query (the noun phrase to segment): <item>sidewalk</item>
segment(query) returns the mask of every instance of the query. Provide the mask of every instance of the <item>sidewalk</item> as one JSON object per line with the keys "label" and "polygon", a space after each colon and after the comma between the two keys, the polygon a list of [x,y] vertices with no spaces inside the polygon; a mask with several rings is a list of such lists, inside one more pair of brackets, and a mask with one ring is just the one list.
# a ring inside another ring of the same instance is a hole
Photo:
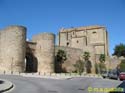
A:
{"label": "sidewalk", "polygon": [[19,75],[26,77],[31,77],[40,78],[44,78],[57,79],[70,79],[74,78],[83,77],[96,78],[103,78],[99,75],[93,74],[86,74],[80,75],[72,73],[66,73],[68,74],[63,73],[59,74],[51,73],[53,74],[40,74],[40,75],[37,73],[33,74],[35,73],[31,74],[33,73],[22,73]]}
{"label": "sidewalk", "polygon": [[7,72],[5,73],[0,73],[2,75],[17,75],[27,77],[41,78],[45,78],[56,79],[69,79],[79,77],[83,77],[96,78],[102,78],[102,76],[101,75],[93,74],[84,74],[80,75],[76,73],[26,73],[12,72]]}

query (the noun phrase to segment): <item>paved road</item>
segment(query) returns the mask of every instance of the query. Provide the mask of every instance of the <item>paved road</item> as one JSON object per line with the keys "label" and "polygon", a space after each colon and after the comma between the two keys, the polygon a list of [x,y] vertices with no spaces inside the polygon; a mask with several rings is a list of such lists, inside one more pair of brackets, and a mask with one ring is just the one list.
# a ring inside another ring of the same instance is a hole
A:
{"label": "paved road", "polygon": [[2,79],[6,79],[12,82],[13,84],[14,82],[15,88],[11,91],[9,92],[12,93],[89,93],[88,91],[88,87],[116,87],[122,83],[123,82],[117,81],[105,80],[98,78],[76,78],[64,80],[50,79],[36,78],[30,77],[26,77],[10,75],[0,75],[1,80]]}

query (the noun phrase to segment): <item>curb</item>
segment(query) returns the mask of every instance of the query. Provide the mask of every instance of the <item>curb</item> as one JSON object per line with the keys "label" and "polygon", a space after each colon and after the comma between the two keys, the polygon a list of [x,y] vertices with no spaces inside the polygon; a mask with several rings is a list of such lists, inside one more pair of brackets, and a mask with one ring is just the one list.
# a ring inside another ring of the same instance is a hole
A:
{"label": "curb", "polygon": [[46,73],[48,74],[42,73],[8,73],[4,74],[0,74],[3,75],[16,75],[25,77],[29,77],[40,78],[44,78],[57,79],[68,79],[75,78],[84,77],[88,78],[86,77],[91,78],[102,78],[102,76],[97,74],[86,74],[78,75],[75,73],[67,73],[69,74],[65,73],[59,73],[61,74],[52,73]]}
{"label": "curb", "polygon": [[11,82],[6,80],[0,79],[0,81],[3,81],[5,83],[1,84],[0,85],[0,93],[8,91],[14,87],[14,86]]}
{"label": "curb", "polygon": [[67,80],[69,80],[75,78],[80,78],[84,77],[88,78],[86,77],[93,78],[103,78],[100,76],[92,76],[94,75],[88,76],[90,75],[82,76],[50,76],[36,75],[30,75],[32,74],[28,75],[29,74],[25,75],[26,74],[20,76],[26,77],[29,77],[40,78],[53,79]]}

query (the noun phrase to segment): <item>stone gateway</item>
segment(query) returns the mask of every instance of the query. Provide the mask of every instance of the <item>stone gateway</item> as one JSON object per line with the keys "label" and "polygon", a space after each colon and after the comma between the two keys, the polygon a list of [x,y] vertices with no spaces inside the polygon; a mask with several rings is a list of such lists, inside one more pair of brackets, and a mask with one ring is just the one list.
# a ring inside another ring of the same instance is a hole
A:
{"label": "stone gateway", "polygon": [[91,56],[92,66],[92,70],[94,70],[94,63],[98,61],[99,57],[100,54],[104,54],[107,56],[109,56],[108,47],[108,34],[106,28],[102,26],[96,26],[80,27],[76,28],[62,29],[59,31],[58,38],[58,45],[55,46],[55,35],[52,33],[43,33],[36,35],[34,35],[31,41],[26,41],[26,34],[27,30],[26,27],[20,26],[10,26],[6,28],[1,30],[0,31],[0,72],[6,71],[21,72],[36,72],[49,73],[53,73],[55,72],[54,67],[55,69],[55,56],[58,50],[61,49],[65,50],[67,54],[68,59],[64,63],[62,66],[65,68],[66,72],[73,72],[75,68],[73,66],[80,57],[81,53],[86,51],[90,52]]}

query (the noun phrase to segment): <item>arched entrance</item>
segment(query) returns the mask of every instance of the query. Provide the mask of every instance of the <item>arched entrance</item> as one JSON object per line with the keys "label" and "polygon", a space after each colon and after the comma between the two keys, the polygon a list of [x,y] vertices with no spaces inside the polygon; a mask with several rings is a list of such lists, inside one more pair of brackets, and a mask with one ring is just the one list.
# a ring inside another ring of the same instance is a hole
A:
{"label": "arched entrance", "polygon": [[37,72],[37,64],[38,66],[37,60],[34,56],[33,54],[28,53],[26,54],[25,67],[25,72],[29,72],[29,73],[33,72]]}

